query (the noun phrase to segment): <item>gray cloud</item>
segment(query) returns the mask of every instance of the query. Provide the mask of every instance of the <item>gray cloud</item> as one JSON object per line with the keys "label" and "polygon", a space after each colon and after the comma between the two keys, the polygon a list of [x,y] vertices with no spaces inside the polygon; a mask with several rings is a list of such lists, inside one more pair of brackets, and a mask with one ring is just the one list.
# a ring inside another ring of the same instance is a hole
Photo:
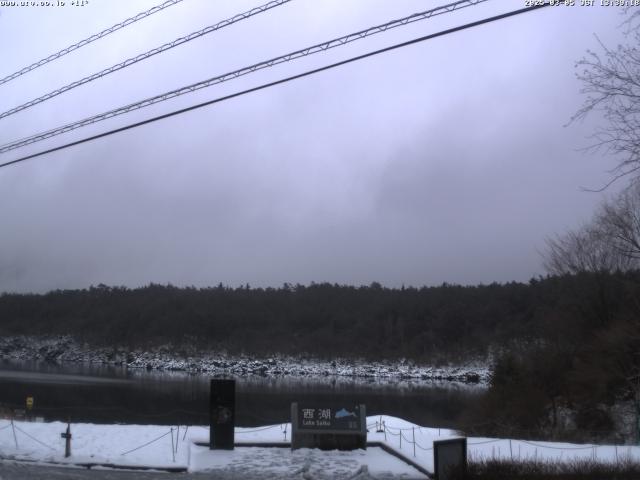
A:
{"label": "gray cloud", "polygon": [[[620,41],[618,10],[576,7],[533,13],[385,55],[0,170],[0,291],[42,291],[103,283],[134,286],[156,281],[185,285],[238,284],[265,285],[318,281],[367,284],[375,280],[387,285],[461,283],[521,280],[543,273],[538,253],[546,236],[576,226],[590,215],[601,196],[580,191],[580,186],[602,186],[613,160],[578,152],[597,119],[563,128],[581,101],[572,65],[594,42],[592,32],[609,42]],[[436,2],[296,2],[203,39],[0,122],[0,143],[315,42],[436,5]],[[253,6],[248,2],[203,2],[187,0],[180,6],[46,68],[0,88],[2,110],[130,55]],[[149,2],[114,3],[94,0],[90,6],[52,12],[1,9],[2,74],[11,71],[155,3]],[[252,76],[49,141],[51,145],[207,99],[454,24],[512,8],[513,2],[495,0],[475,9],[413,25],[350,47]],[[42,43],[28,41],[36,32]]]}

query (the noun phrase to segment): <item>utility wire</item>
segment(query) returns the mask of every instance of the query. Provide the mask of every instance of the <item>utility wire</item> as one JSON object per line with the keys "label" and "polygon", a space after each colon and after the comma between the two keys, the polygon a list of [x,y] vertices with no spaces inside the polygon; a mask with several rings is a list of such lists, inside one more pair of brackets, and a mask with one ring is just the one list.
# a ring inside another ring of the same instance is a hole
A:
{"label": "utility wire", "polygon": [[0,154],[21,147],[97,122],[158,103],[217,84],[223,83],[254,72],[303,57],[311,55],[350,43],[387,30],[412,23],[481,3],[488,0],[459,0],[459,1],[418,13],[337,38],[280,56],[190,85],[183,87],[90,117],[0,146]]}
{"label": "utility wire", "polygon": [[7,76],[0,80],[0,85],[8,82],[37,68],[42,66],[78,49],[110,34],[125,27],[183,1],[184,0],[168,0],[163,3],[112,26],[100,32],[82,40],[42,59]]}
{"label": "utility wire", "polygon": [[228,26],[289,2],[290,0],[272,0],[272,1],[209,26],[142,53],[71,83],[50,92],[4,112],[0,113],[0,119],[5,118],[26,109],[53,98],[61,94],[120,70],[130,66],[173,48]]}
{"label": "utility wire", "polygon": [[410,40],[331,64],[261,85],[185,108],[105,132],[32,154],[1,164],[0,168],[60,150],[114,134],[177,115],[203,107],[217,103],[304,77],[373,56],[400,48],[449,34],[496,21],[502,19],[525,13],[549,6],[549,3],[524,8],[445,30]]}

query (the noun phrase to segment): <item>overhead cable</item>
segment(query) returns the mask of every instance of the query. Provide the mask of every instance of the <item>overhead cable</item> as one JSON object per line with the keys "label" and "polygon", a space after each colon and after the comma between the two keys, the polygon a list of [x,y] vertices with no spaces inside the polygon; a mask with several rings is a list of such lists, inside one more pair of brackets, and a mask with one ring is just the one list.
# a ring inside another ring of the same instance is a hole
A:
{"label": "overhead cable", "polygon": [[0,80],[0,85],[8,82],[37,68],[42,66],[78,49],[110,34],[125,27],[183,1],[184,0],[168,0],[163,3],[136,15],[110,27],[61,50],[17,71],[1,79]]}
{"label": "overhead cable", "polygon": [[302,49],[224,74],[161,94],[87,118],[43,132],[0,146],[0,154],[18,148],[98,122],[180,96],[189,93],[234,79],[267,68],[344,45],[388,30],[439,15],[451,12],[487,1],[488,0],[460,0],[455,2],[395,20]]}
{"label": "overhead cable", "polygon": [[0,113],[0,119],[4,118],[41,103],[80,86],[130,66],[173,48],[228,26],[289,2],[290,0],[273,0],[265,4],[254,8],[248,11],[234,15],[234,16],[172,41],[135,56],[59,88],[50,92],[4,112]]}
{"label": "overhead cable", "polygon": [[442,36],[510,17],[547,7],[550,3],[545,3],[509,12],[431,34],[400,43],[341,61],[271,82],[185,108],[98,134],[35,153],[1,164],[0,168],[64,149],[131,129],[200,108],[271,87],[350,63],[383,53]]}

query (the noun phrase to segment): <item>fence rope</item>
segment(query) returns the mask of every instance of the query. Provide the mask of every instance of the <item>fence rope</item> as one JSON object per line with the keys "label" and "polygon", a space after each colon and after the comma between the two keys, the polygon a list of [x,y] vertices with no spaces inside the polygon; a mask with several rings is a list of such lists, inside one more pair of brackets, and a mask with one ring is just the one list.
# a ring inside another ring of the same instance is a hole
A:
{"label": "fence rope", "polygon": [[538,444],[524,440],[513,440],[515,441],[519,441],[526,444],[540,448],[543,448],[559,450],[580,450],[593,449],[596,445],[592,445],[583,447],[557,447],[545,445]]}
{"label": "fence rope", "polygon": [[[387,425],[387,426],[385,427],[390,428],[400,431],[404,431],[411,430],[416,427],[408,427],[404,428],[396,427],[391,427]],[[426,427],[421,427],[417,426],[417,428],[428,428]]]}
{"label": "fence rope", "polygon": [[502,441],[502,439],[493,439],[491,440],[484,441],[478,442],[468,442],[468,445],[479,445],[493,443]]}
{"label": "fence rope", "polygon": [[251,433],[256,432],[263,431],[275,428],[282,427],[279,425],[274,425],[266,427],[265,427],[249,430],[240,431],[234,432],[237,434]]}
{"label": "fence rope", "polygon": [[3,427],[0,427],[0,431],[1,431],[10,427],[11,427],[11,423],[8,424]]}
{"label": "fence rope", "polygon": [[32,440],[50,449],[55,451],[55,448],[52,447],[42,442],[28,433],[21,429],[17,426],[14,424],[15,429],[20,432],[22,433]]}
{"label": "fence rope", "polygon": [[412,430],[410,429],[399,429],[398,433],[394,433],[390,431],[386,425],[384,425],[385,432],[395,436],[401,436],[403,440],[409,444],[414,445],[424,451],[428,451],[433,450],[433,447],[425,447],[421,445],[416,441],[407,439],[407,437],[401,432],[404,430]]}
{"label": "fence rope", "polygon": [[168,435],[173,433],[173,428],[167,432],[159,437],[131,450],[124,452],[120,455],[124,456],[134,451],[138,450],[147,446],[167,436]]}
{"label": "fence rope", "polygon": [[[468,446],[482,445],[504,441],[517,442],[521,442],[536,447],[557,450],[593,450],[597,449],[598,445],[593,445],[581,447],[559,447],[541,444],[520,439],[493,439],[489,440],[476,442],[468,442]],[[409,439],[402,432],[406,430],[411,430],[411,428],[406,428],[390,427],[383,423],[384,432],[394,436],[401,436],[403,440],[409,444],[414,445],[424,451],[429,451],[433,450],[433,447],[424,447],[417,442]],[[418,427],[419,430],[422,434],[422,427]],[[396,434],[391,430],[396,429]],[[424,428],[428,431],[427,427]]]}
{"label": "fence rope", "polygon": [[429,451],[433,450],[433,447],[425,447],[421,446],[418,442],[415,442],[415,445],[419,448],[424,451]]}

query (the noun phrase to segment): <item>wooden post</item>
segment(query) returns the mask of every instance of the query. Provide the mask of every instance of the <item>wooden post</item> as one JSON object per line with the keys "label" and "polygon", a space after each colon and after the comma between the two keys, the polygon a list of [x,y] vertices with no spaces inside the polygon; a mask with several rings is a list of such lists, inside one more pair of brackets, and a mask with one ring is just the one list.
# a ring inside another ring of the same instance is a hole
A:
{"label": "wooden post", "polygon": [[14,441],[15,443],[16,449],[18,449],[18,445],[17,438],[15,430],[14,421],[15,420],[11,419],[11,424],[13,432]]}
{"label": "wooden post", "polygon": [[71,456],[71,440],[72,436],[70,430],[70,422],[68,422],[67,428],[65,433],[61,433],[61,437],[65,439],[65,457],[67,458]]}
{"label": "wooden post", "polygon": [[415,427],[412,426],[413,445],[413,450],[414,458],[416,455],[416,450],[415,433]]}
{"label": "wooden post", "polygon": [[174,430],[172,426],[171,428],[171,438],[172,444],[171,449],[172,451],[173,461],[175,464],[175,452],[174,441],[173,432]]}
{"label": "wooden post", "polygon": [[510,453],[511,461],[513,461],[513,454],[512,445],[512,441],[510,438],[509,441]]}

